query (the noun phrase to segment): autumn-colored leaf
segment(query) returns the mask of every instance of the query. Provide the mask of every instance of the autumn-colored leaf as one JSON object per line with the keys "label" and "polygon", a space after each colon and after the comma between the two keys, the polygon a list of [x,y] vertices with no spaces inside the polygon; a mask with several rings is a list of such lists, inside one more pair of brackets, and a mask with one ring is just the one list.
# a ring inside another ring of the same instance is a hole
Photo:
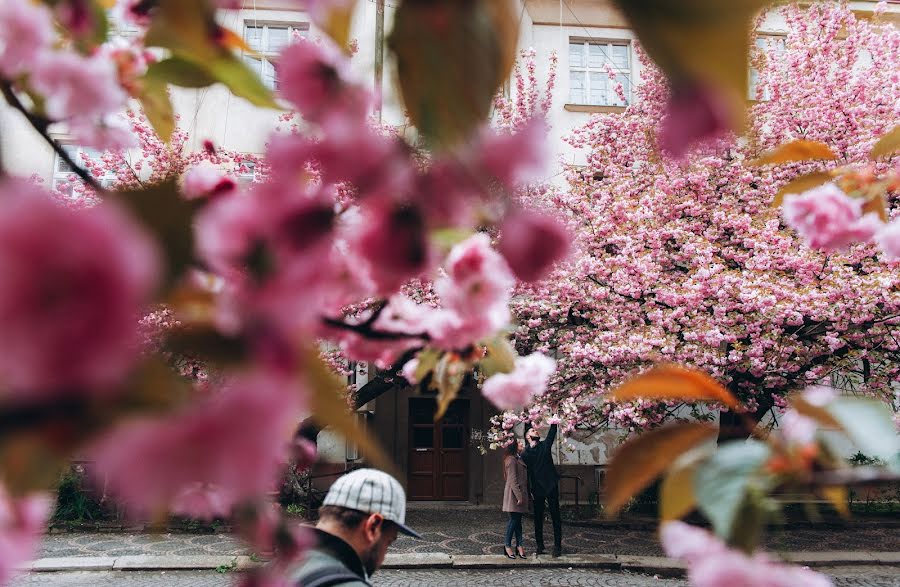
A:
{"label": "autumn-colored leaf", "polygon": [[349,52],[350,31],[353,13],[356,7],[356,1],[350,2],[336,2],[326,6],[321,6],[322,10],[326,11],[325,15],[317,23],[320,29],[333,39],[337,45]]}
{"label": "autumn-colored leaf", "polygon": [[145,75],[139,86],[139,93],[137,97],[141,104],[143,112],[161,140],[168,143],[176,127],[176,121],[173,107],[168,92],[168,86],[165,80],[155,78]]}
{"label": "autumn-colored leaf", "polygon": [[432,380],[432,386],[438,390],[437,405],[437,410],[434,417],[434,421],[439,421],[443,416],[451,403],[457,396],[470,366],[453,353],[445,353],[437,363]]}
{"label": "autumn-colored leaf", "polygon": [[862,207],[862,214],[875,213],[884,223],[889,220],[887,209],[887,202],[883,193],[880,193],[866,200]]}
{"label": "autumn-colored leaf", "polygon": [[676,365],[660,365],[626,382],[612,391],[607,397],[612,401],[624,402],[639,399],[688,401],[692,402],[705,401],[722,403],[732,409],[740,409],[740,404],[736,398],[716,380],[703,372]]}
{"label": "autumn-colored leaf", "polygon": [[328,427],[337,432],[349,442],[356,444],[364,453],[366,459],[374,466],[392,474],[398,476],[396,468],[386,454],[378,441],[358,425],[345,398],[346,392],[346,385],[322,360],[315,349],[307,349],[303,356],[303,363],[311,391],[310,404],[312,419],[321,427]]}
{"label": "autumn-colored leaf", "polygon": [[415,1],[402,2],[396,12],[393,30],[388,43],[396,58],[398,79],[404,103],[412,121],[424,137],[436,146],[449,146],[467,139],[478,126],[486,122],[497,90],[510,73],[515,58],[518,30],[518,14],[510,0],[474,0],[466,2],[455,0],[435,0],[427,2]]}
{"label": "autumn-colored leaf", "polygon": [[898,125],[879,139],[870,152],[870,158],[875,159],[879,157],[894,154],[900,147],[900,125]]}
{"label": "autumn-colored leaf", "polygon": [[169,84],[189,88],[203,88],[216,83],[216,79],[200,64],[178,57],[170,57],[148,65],[147,71],[142,79],[147,83],[158,84]]}
{"label": "autumn-colored leaf", "polygon": [[841,425],[825,408],[815,405],[806,400],[802,394],[795,394],[790,399],[790,405],[800,414],[815,421],[822,427],[833,429],[840,429]]}
{"label": "autumn-colored leaf", "polygon": [[750,165],[758,166],[810,160],[836,160],[837,156],[828,145],[817,141],[801,140],[796,140],[784,144],[764,154],[759,158],[751,162]]}
{"label": "autumn-colored leaf", "polygon": [[699,446],[688,451],[676,459],[666,475],[660,487],[659,502],[659,511],[661,520],[673,520],[682,518],[696,508],[696,497],[694,487],[694,475],[701,462],[711,454],[712,450],[707,447]]}
{"label": "autumn-colored leaf", "polygon": [[801,175],[785,184],[777,193],[772,202],[772,207],[780,207],[783,203],[785,195],[790,194],[798,194],[828,182],[833,179],[831,174],[827,172],[815,172],[809,174]]}
{"label": "autumn-colored leaf", "polygon": [[831,486],[829,487],[823,487],[819,490],[822,496],[830,502],[835,509],[843,518],[850,518],[850,511],[848,503],[849,499],[849,492],[846,486]]}
{"label": "autumn-colored leaf", "polygon": [[436,366],[442,355],[441,351],[431,348],[427,348],[418,353],[416,358],[419,362],[415,371],[414,376],[417,381],[422,381]]}
{"label": "autumn-colored leaf", "polygon": [[217,43],[220,29],[215,19],[215,9],[209,0],[160,0],[153,12],[152,20],[145,36],[145,44],[149,47],[160,47],[171,50],[175,55],[201,64],[220,56],[226,50]]}
{"label": "autumn-colored leaf", "polygon": [[614,454],[609,464],[606,476],[605,503],[607,516],[614,516],[634,496],[670,467],[677,458],[699,444],[715,437],[718,429],[710,425],[697,422],[687,422],[670,425],[644,433],[622,445]]}
{"label": "autumn-colored leaf", "polygon": [[243,37],[227,27],[220,27],[218,41],[219,45],[230,50],[239,50],[252,55],[258,55],[257,51],[256,51],[246,43]]}
{"label": "autumn-colored leaf", "polygon": [[750,43],[754,20],[761,9],[771,3],[767,0],[733,0],[726,2],[719,0],[615,0],[615,4],[623,11],[639,38],[641,45],[664,72],[673,85],[701,83],[715,88],[722,97],[728,101],[729,111],[734,113],[733,130],[739,130],[743,127],[748,91],[748,76]]}

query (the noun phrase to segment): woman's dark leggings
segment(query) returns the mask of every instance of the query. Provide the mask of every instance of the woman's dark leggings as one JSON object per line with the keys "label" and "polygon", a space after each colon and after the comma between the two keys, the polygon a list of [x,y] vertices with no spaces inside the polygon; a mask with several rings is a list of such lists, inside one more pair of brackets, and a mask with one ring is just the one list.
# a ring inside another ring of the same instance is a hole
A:
{"label": "woman's dark leggings", "polygon": [[505,540],[505,545],[508,547],[512,547],[512,542],[513,536],[515,533],[516,545],[521,547],[524,546],[523,537],[523,525],[522,527],[523,514],[516,512],[509,512],[510,517],[507,526]]}

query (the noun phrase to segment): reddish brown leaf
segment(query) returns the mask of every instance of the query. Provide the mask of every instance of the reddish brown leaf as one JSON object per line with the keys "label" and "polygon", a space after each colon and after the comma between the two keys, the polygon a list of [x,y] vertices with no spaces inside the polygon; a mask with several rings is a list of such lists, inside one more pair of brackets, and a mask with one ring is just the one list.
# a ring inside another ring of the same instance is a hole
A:
{"label": "reddish brown leaf", "polygon": [[733,409],[737,409],[741,406],[736,398],[717,381],[704,372],[676,365],[660,365],[630,380],[612,391],[609,395],[609,400],[622,402],[635,400],[640,398],[658,400],[673,400],[694,402],[701,401],[719,402]]}

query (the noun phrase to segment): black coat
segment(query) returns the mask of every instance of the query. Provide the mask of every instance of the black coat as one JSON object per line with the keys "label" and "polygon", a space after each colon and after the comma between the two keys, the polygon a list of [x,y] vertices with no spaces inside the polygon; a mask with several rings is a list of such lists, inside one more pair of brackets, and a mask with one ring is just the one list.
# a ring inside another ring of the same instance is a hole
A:
{"label": "black coat", "polygon": [[548,495],[558,488],[559,476],[552,459],[552,449],[557,433],[557,424],[552,424],[545,440],[539,441],[535,447],[527,446],[523,452],[521,457],[527,467],[529,482],[532,494],[537,495]]}

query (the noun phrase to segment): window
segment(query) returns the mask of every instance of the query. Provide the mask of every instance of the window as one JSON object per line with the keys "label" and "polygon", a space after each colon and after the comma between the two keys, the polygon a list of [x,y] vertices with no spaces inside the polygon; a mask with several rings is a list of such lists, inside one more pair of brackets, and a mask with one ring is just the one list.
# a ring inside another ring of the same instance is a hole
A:
{"label": "window", "polygon": [[[776,58],[785,52],[786,48],[786,38],[782,36],[770,35],[759,35],[755,41],[757,55],[765,59],[772,57]],[[759,81],[759,70],[752,66],[749,73],[749,99],[754,100],[759,99],[763,101],[771,100],[771,94],[769,88],[764,88],[762,95],[758,97],[757,93]]]}
{"label": "window", "polygon": [[308,24],[291,25],[283,24],[267,24],[245,23],[244,39],[248,46],[258,53],[258,57],[247,53],[244,57],[246,64],[258,74],[268,88],[277,90],[278,86],[274,64],[278,54],[298,37],[307,37],[309,30]]}
{"label": "window", "polygon": [[[57,154],[54,161],[53,189],[69,196],[74,195],[74,189],[80,180],[70,166]],[[103,153],[94,149],[72,145],[63,145],[62,147],[76,164],[83,166],[85,157],[98,161]],[[109,171],[98,179],[103,188],[110,188],[117,178],[115,172]]]}
{"label": "window", "polygon": [[[604,106],[624,106],[628,104],[631,94],[631,68],[630,47],[628,42],[604,42],[571,40],[569,47],[569,103],[581,105]],[[626,101],[621,99],[616,90],[618,83],[622,85]],[[614,75],[614,79],[610,79],[610,70]]]}
{"label": "window", "polygon": [[251,160],[241,160],[237,175],[237,180],[242,185],[248,185],[252,183],[256,180],[256,162]]}

